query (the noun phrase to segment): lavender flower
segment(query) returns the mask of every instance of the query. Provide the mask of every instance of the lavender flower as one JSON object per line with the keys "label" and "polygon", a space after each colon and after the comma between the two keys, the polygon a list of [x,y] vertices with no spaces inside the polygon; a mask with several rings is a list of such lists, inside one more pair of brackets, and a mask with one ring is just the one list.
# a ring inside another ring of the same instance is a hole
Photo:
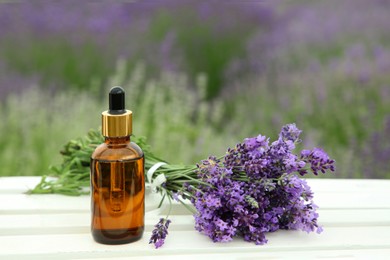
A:
{"label": "lavender flower", "polygon": [[301,132],[294,123],[283,127],[279,135],[279,139],[270,145],[268,139],[261,135],[257,137],[245,139],[243,143],[238,144],[234,149],[229,149],[223,161],[212,156],[198,164],[197,175],[206,185],[199,185],[193,193],[192,201],[197,211],[195,215],[195,229],[208,236],[215,242],[225,242],[230,241],[236,236],[241,236],[247,241],[251,241],[257,244],[263,244],[267,242],[265,234],[280,229],[297,229],[309,232],[315,231],[319,233],[323,230],[317,223],[318,215],[316,211],[317,207],[313,201],[313,194],[305,180],[299,178],[294,172],[302,174],[311,171],[317,176],[318,171],[324,172],[328,170],[334,171],[334,162],[322,149],[316,148],[311,151],[303,150],[300,157],[292,153],[296,143],[302,141],[298,138]]}
{"label": "lavender flower", "polygon": [[[173,198],[180,200],[177,194],[189,198],[196,210],[194,213],[195,229],[209,237],[214,242],[228,242],[239,236],[245,240],[260,245],[267,243],[266,234],[281,229],[295,229],[310,232],[320,233],[323,229],[317,224],[318,215],[316,211],[317,207],[313,200],[313,193],[305,180],[301,179],[297,173],[302,175],[311,172],[315,174],[319,172],[334,171],[334,161],[321,149],[303,150],[299,156],[294,154],[295,144],[301,141],[299,137],[301,131],[292,123],[282,128],[278,139],[270,144],[268,137],[261,135],[251,138],[247,138],[233,148],[229,148],[225,156],[218,158],[211,156],[207,159],[200,162],[193,171],[188,171],[180,177],[189,177],[180,190],[168,190],[167,194]],[[150,241],[158,248],[162,246],[166,237],[169,220],[161,219],[154,230]],[[176,171],[170,174],[164,172],[168,179],[163,189],[169,189],[169,187],[178,187],[175,183],[178,178]]]}
{"label": "lavender flower", "polygon": [[290,141],[294,143],[302,141],[299,138],[300,135],[302,131],[297,128],[295,124],[288,124],[284,126],[283,126],[281,131],[279,135],[279,138],[284,140],[285,141]]}
{"label": "lavender flower", "polygon": [[152,235],[150,239],[149,244],[153,243],[156,249],[160,247],[164,244],[165,240],[166,237],[168,233],[168,229],[169,225],[171,222],[171,220],[162,218],[160,218],[159,222],[155,225],[155,229],[152,231]]}
{"label": "lavender flower", "polygon": [[[312,166],[310,168],[315,175],[318,175],[318,171],[319,172],[325,173],[327,169],[328,170],[335,171],[334,160],[330,159],[329,157],[322,149],[318,148],[314,148],[312,151],[306,150],[301,151],[301,156],[302,160],[306,162]],[[302,175],[306,174],[305,170],[303,170],[299,172]]]}

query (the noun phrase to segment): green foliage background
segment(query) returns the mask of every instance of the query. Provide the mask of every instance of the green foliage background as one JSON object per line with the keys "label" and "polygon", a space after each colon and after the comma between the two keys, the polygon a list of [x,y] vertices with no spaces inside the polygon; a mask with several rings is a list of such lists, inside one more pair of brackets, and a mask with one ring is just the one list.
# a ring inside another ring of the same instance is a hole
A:
{"label": "green foliage background", "polygon": [[[84,135],[90,130],[100,127],[100,112],[107,109],[106,95],[111,86],[120,85],[127,91],[127,105],[134,113],[134,134],[146,137],[154,154],[172,163],[192,164],[210,155],[220,155],[246,137],[263,134],[275,139],[282,125],[293,122],[303,131],[303,148],[323,147],[337,162],[338,171],[332,177],[357,178],[390,178],[390,75],[386,61],[390,56],[390,38],[387,20],[374,17],[385,17],[389,6],[380,3],[359,1],[349,19],[363,22],[364,26],[348,25],[348,4],[332,5],[324,1],[308,3],[263,4],[260,23],[239,8],[221,4],[209,7],[215,12],[207,18],[200,18],[193,10],[201,4],[195,1],[187,5],[173,1],[161,1],[165,3],[146,13],[139,12],[123,34],[123,24],[114,22],[106,33],[92,33],[80,26],[73,27],[72,31],[29,30],[19,16],[7,23],[11,29],[2,31],[0,39],[0,176],[49,174],[48,166],[61,163],[60,149],[70,140]],[[308,10],[319,16],[329,17],[338,26],[330,37],[313,38],[316,32],[322,37],[328,32],[325,24],[319,26],[303,19],[298,10],[304,14]],[[0,4],[0,18],[12,12],[20,15],[22,2],[11,4]],[[47,6],[27,6],[30,14]],[[63,7],[73,10],[67,2],[63,2]],[[283,37],[280,42],[269,44],[279,37]],[[92,10],[87,3],[82,10]],[[147,28],[142,24],[147,18]],[[117,50],[132,54],[127,56]]]}

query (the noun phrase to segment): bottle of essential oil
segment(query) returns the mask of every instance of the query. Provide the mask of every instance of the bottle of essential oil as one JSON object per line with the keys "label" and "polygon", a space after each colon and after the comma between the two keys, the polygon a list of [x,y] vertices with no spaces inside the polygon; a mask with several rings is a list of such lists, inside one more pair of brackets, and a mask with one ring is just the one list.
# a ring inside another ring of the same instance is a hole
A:
{"label": "bottle of essential oil", "polygon": [[144,196],[145,192],[144,173],[144,155],[142,150],[135,143],[131,142],[130,137],[132,133],[132,112],[125,109],[125,91],[120,87],[113,87],[109,93],[109,110],[102,113],[102,133],[105,138],[105,142],[97,147],[91,158],[91,230],[93,237],[97,242],[105,244],[121,244],[135,241],[141,238],[144,230]]}

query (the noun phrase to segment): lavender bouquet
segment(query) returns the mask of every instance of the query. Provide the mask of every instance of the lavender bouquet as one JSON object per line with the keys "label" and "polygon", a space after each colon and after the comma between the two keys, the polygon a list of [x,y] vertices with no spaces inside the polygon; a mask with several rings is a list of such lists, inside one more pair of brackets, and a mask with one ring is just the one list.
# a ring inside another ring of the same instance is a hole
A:
{"label": "lavender bouquet", "polygon": [[[158,163],[159,168],[149,165],[149,176],[152,183],[158,179],[159,186],[155,189],[171,202],[176,199],[193,212],[195,220],[195,229],[208,236],[215,242],[227,242],[240,235],[245,240],[260,245],[267,242],[266,233],[276,231],[280,229],[293,229],[320,233],[322,229],[317,222],[318,215],[316,211],[317,207],[313,201],[313,194],[305,180],[299,177],[310,173],[316,174],[335,170],[334,162],[322,149],[304,150],[297,155],[293,153],[301,133],[294,123],[283,126],[278,139],[270,144],[268,138],[262,135],[246,139],[233,148],[229,148],[224,156],[218,158],[211,156],[195,166],[180,166]],[[150,241],[157,248],[162,246],[167,235],[170,222],[168,216],[159,220],[153,231]],[[189,200],[193,206],[188,205],[184,200]],[[152,164],[157,163],[152,161],[147,162]]]}
{"label": "lavender bouquet", "polygon": [[[166,198],[172,204],[173,199],[179,202],[194,214],[195,221],[195,229],[208,236],[215,242],[227,242],[238,236],[257,244],[267,243],[266,234],[281,229],[294,229],[320,233],[322,229],[317,222],[318,215],[316,211],[317,207],[313,201],[313,194],[305,180],[299,177],[311,173],[315,175],[335,170],[334,162],[322,149],[304,150],[297,154],[293,153],[301,133],[294,123],[282,127],[278,140],[270,143],[268,138],[262,135],[246,139],[233,148],[229,148],[224,156],[217,158],[212,156],[196,165],[172,165],[155,156],[146,142],[145,138],[139,137],[131,138],[141,147],[145,154],[145,166],[147,178],[154,191],[159,192],[162,196],[160,206]],[[29,193],[56,193],[75,196],[88,193],[89,181],[90,154],[104,140],[98,130],[91,130],[85,138],[70,141],[61,152],[64,160],[60,166],[51,168],[56,178],[52,180],[43,176],[41,182]],[[165,218],[161,218],[153,231],[150,241],[157,249],[163,245],[171,222],[168,214]]]}

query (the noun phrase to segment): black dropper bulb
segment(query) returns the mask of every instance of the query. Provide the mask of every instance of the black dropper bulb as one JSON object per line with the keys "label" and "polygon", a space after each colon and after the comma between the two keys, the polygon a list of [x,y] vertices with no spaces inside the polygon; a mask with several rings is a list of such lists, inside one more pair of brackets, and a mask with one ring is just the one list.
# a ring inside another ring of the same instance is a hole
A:
{"label": "black dropper bulb", "polygon": [[111,114],[122,114],[126,112],[125,107],[125,91],[120,87],[114,87],[110,90],[109,95],[109,111],[107,111]]}

